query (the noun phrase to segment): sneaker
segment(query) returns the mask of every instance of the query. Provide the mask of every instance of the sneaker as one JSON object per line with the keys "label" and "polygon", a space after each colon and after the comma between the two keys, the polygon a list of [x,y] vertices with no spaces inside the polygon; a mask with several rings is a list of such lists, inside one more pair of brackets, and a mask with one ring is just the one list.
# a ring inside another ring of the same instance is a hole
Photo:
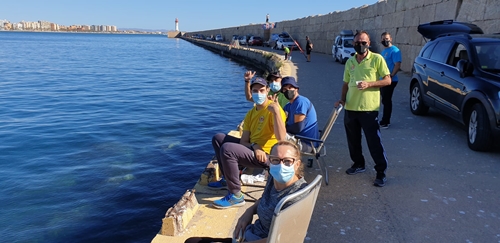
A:
{"label": "sneaker", "polygon": [[366,168],[365,170],[365,167],[352,167],[346,170],[346,172],[347,174],[352,175],[359,173],[365,172]]}
{"label": "sneaker", "polygon": [[218,200],[215,200],[213,204],[214,207],[216,208],[223,209],[233,207],[240,207],[245,205],[244,197],[242,193],[239,198],[234,195],[235,194],[229,193],[226,196]]}
{"label": "sneaker", "polygon": [[211,189],[219,190],[222,189],[227,189],[227,184],[224,178],[221,178],[219,181],[213,182],[208,183],[208,187]]}
{"label": "sneaker", "polygon": [[385,186],[385,184],[387,180],[385,176],[379,177],[378,175],[374,182],[374,186],[381,187]]}
{"label": "sneaker", "polygon": [[390,123],[384,124],[385,123],[380,123],[379,125],[381,129],[388,129],[390,125]]}

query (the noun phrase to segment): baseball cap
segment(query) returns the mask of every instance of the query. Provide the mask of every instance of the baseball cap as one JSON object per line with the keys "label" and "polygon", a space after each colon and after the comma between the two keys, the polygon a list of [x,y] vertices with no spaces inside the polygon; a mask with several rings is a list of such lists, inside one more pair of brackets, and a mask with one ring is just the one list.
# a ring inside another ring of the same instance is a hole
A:
{"label": "baseball cap", "polygon": [[282,78],[282,77],[279,71],[276,71],[271,73],[267,76],[267,80],[270,81],[274,80],[274,78]]}
{"label": "baseball cap", "polygon": [[283,87],[288,84],[289,84],[296,88],[300,88],[299,87],[294,77],[288,76],[286,77],[284,77],[281,82],[282,87]]}
{"label": "baseball cap", "polygon": [[267,81],[262,78],[258,77],[256,78],[252,81],[252,82],[250,86],[251,87],[255,84],[260,84],[264,86],[265,87],[269,86],[268,85]]}

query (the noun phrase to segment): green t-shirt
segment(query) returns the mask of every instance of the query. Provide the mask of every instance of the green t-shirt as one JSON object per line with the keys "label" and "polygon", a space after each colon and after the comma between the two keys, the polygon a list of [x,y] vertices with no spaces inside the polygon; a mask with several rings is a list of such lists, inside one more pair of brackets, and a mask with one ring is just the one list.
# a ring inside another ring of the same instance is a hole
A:
{"label": "green t-shirt", "polygon": [[286,53],[290,53],[290,49],[289,48],[285,46],[284,49],[285,54]]}
{"label": "green t-shirt", "polygon": [[362,90],[357,89],[356,81],[376,82],[380,78],[391,74],[383,57],[380,54],[369,52],[365,58],[361,63],[357,63],[356,56],[349,58],[345,65],[343,82],[348,83],[348,91],[346,97],[345,109],[352,111],[378,111],[380,107],[380,88],[369,88]]}
{"label": "green t-shirt", "polygon": [[271,96],[277,93],[278,95],[278,103],[279,103],[281,108],[285,108],[284,107],[288,102],[289,104],[289,100],[287,99],[286,98],[283,93],[279,92],[274,92],[270,90],[268,94],[269,95]]}

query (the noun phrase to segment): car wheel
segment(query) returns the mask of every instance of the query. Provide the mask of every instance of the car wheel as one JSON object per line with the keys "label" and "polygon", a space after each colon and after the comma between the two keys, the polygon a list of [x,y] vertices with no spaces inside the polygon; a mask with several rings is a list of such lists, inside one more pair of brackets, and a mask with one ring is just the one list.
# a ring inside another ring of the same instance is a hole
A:
{"label": "car wheel", "polygon": [[487,151],[491,149],[492,145],[492,140],[488,118],[486,111],[483,105],[479,103],[475,103],[472,107],[469,112],[467,118],[467,125],[468,145],[470,149],[477,151]]}
{"label": "car wheel", "polygon": [[416,115],[424,115],[428,112],[429,108],[429,107],[424,104],[423,99],[423,95],[420,89],[420,87],[418,83],[414,83],[411,89],[410,98],[410,108],[412,113]]}
{"label": "car wheel", "polygon": [[[348,58],[347,57],[342,59],[341,60],[341,64],[345,64],[347,62]],[[342,57],[341,56],[341,58],[342,58]]]}
{"label": "car wheel", "polygon": [[334,55],[335,62],[339,62],[336,52]]}

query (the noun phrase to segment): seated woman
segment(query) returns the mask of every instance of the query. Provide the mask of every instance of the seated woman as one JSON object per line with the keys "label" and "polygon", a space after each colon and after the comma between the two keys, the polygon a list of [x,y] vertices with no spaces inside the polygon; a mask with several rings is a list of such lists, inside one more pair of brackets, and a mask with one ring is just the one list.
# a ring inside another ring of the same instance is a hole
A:
{"label": "seated woman", "polygon": [[[307,184],[303,177],[303,166],[301,162],[299,148],[293,143],[286,141],[280,141],[273,146],[269,157],[270,165],[270,175],[261,198],[252,206],[246,210],[244,214],[239,219],[233,233],[234,238],[238,237],[240,231],[244,233],[245,242],[266,242],[270,228],[274,210],[278,202],[283,198],[307,186]],[[184,242],[188,243],[221,242],[232,242],[232,238],[225,238],[191,237]],[[251,225],[254,213],[258,215],[258,219]],[[294,202],[298,201],[301,198],[298,198],[293,201],[285,205],[284,208],[288,207]]]}

